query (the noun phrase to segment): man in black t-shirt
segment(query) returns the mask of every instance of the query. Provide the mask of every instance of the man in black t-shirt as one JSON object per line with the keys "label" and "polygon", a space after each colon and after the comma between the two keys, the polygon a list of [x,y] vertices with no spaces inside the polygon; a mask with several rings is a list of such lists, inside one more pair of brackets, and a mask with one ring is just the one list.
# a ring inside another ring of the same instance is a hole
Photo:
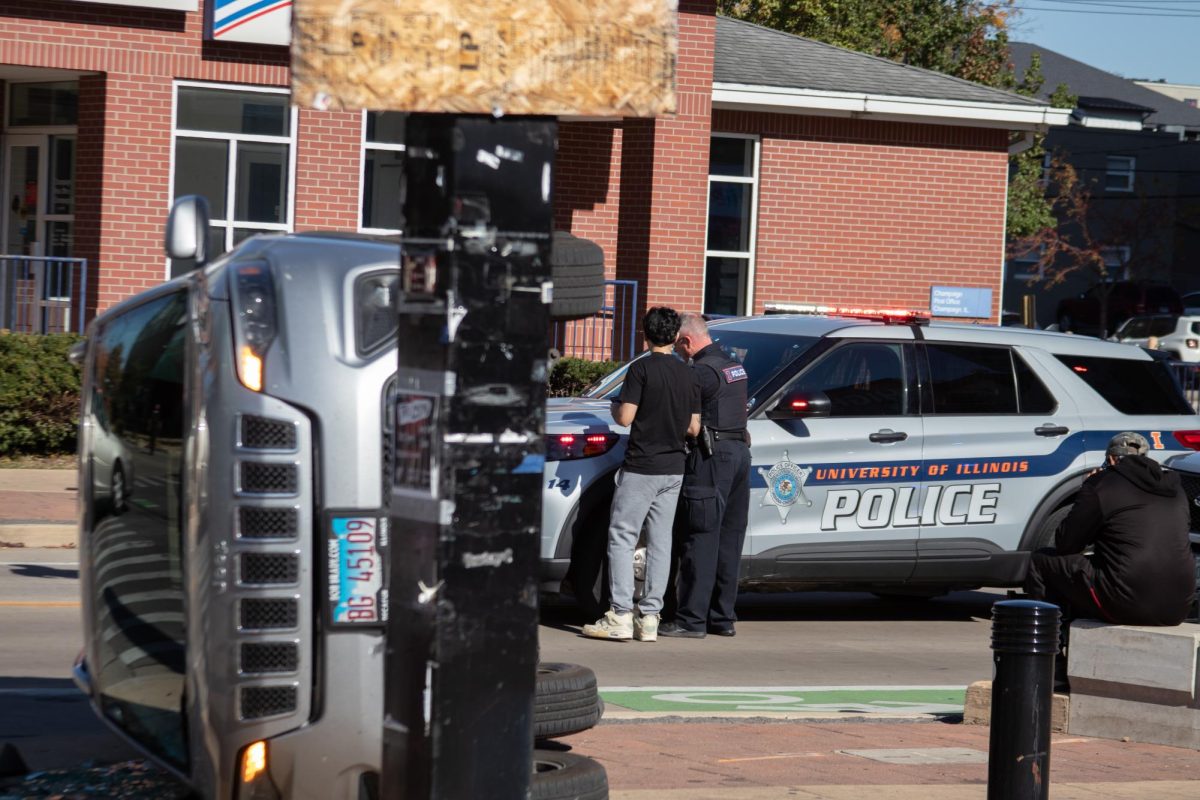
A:
{"label": "man in black t-shirt", "polygon": [[[611,608],[597,623],[583,626],[582,634],[591,638],[656,641],[665,587],[669,577],[673,523],[684,470],[686,436],[700,432],[700,396],[691,369],[672,353],[680,325],[679,313],[667,307],[651,307],[643,321],[643,333],[652,351],[629,366],[619,399],[612,404],[615,423],[631,426],[624,462],[616,475],[608,542]],[[634,583],[633,554],[644,525],[647,533],[646,589],[634,615]]]}

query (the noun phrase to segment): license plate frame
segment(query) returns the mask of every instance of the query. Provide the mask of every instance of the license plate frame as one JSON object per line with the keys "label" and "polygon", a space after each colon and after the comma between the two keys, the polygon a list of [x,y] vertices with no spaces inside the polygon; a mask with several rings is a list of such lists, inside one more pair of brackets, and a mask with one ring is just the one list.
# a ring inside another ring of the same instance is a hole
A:
{"label": "license plate frame", "polygon": [[368,510],[329,510],[324,515],[323,527],[326,533],[326,589],[324,593],[325,619],[330,626],[338,628],[368,629],[381,628],[386,624],[388,615],[388,590],[387,571],[390,530],[388,517],[378,509]]}

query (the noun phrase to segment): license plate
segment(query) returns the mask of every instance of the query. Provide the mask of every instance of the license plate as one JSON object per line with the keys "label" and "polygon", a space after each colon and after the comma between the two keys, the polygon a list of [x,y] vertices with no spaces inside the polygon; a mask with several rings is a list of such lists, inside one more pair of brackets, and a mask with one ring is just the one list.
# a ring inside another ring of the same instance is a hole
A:
{"label": "license plate", "polygon": [[388,518],[370,514],[336,513],[329,515],[327,547],[328,571],[328,594],[331,623],[335,625],[363,626],[380,625],[387,620],[387,593],[385,577],[388,540]]}

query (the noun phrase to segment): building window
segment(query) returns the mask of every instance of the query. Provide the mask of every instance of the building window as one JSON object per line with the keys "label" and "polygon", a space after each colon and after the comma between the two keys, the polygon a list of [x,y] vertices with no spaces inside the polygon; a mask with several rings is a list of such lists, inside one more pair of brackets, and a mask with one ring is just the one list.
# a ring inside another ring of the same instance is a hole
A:
{"label": "building window", "polygon": [[1105,189],[1111,191],[1132,191],[1134,187],[1135,163],[1135,158],[1126,156],[1108,156],[1105,180]]}
{"label": "building window", "polygon": [[[252,235],[263,232],[291,230],[293,218],[295,131],[295,113],[286,90],[251,87],[231,88],[183,83],[176,85],[173,161],[173,198],[197,193],[208,200],[211,217],[209,257],[227,251]],[[189,262],[171,262],[170,277],[187,272],[193,265]]]}
{"label": "building window", "polygon": [[1042,262],[1045,251],[1045,245],[1040,245],[1028,247],[1021,245],[1014,245],[1013,250],[1016,254],[1009,259],[1009,276],[1015,280],[1034,281],[1041,280],[1045,277],[1045,266]]}
{"label": "building window", "polygon": [[708,187],[708,211],[705,258],[704,298],[703,305],[704,313],[712,315],[738,315],[752,313],[754,252],[758,185],[759,141],[757,137],[731,134],[714,134],[711,141]]}
{"label": "building window", "polygon": [[1100,253],[1110,280],[1128,280],[1128,271],[1127,267],[1131,254],[1130,246],[1113,246],[1103,248]]}
{"label": "building window", "polygon": [[74,81],[47,83],[13,83],[10,88],[8,127],[18,127],[75,126],[78,119],[78,83]]}
{"label": "building window", "polygon": [[364,114],[362,194],[360,228],[365,231],[380,233],[398,233],[401,214],[400,190],[404,161],[404,126],[406,114],[399,112],[381,112],[369,111]]}

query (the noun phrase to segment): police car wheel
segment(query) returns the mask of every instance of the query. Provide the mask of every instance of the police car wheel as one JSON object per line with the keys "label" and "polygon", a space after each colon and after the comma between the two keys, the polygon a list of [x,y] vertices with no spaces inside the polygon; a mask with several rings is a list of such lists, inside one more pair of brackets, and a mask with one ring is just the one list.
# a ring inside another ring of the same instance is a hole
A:
{"label": "police car wheel", "polygon": [[609,588],[607,554],[607,537],[608,515],[598,515],[582,529],[582,534],[573,551],[570,569],[568,576],[577,605],[586,622],[597,621],[609,608]]}
{"label": "police car wheel", "polygon": [[591,758],[571,753],[534,749],[533,768],[531,784],[531,800],[606,800],[608,796],[607,774],[603,766]]}
{"label": "police car wheel", "polygon": [[1070,512],[1072,505],[1066,505],[1056,510],[1045,519],[1037,534],[1031,542],[1031,552],[1035,552],[1041,549],[1054,546],[1058,529]]}

